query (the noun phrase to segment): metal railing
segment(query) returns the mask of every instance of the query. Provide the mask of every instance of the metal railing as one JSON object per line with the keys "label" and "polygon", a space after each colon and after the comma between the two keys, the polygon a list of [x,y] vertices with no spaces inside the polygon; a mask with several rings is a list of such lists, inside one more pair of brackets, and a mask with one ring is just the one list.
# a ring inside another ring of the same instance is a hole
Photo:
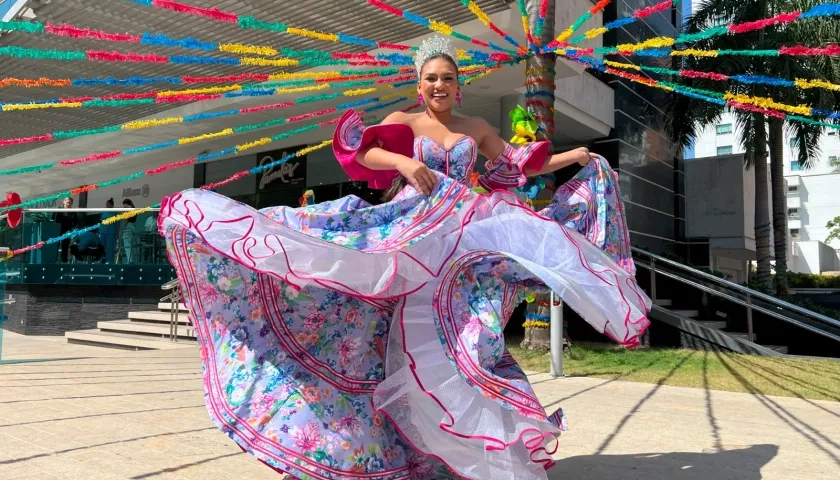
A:
{"label": "metal railing", "polygon": [[181,294],[179,283],[177,278],[162,285],[161,288],[164,291],[169,291],[169,294],[160,299],[161,302],[170,302],[170,341],[174,342],[178,342],[178,323],[180,310]]}
{"label": "metal railing", "polygon": [[[656,302],[657,297],[656,286],[656,276],[660,275],[680,282],[737,304],[746,308],[748,336],[749,342],[754,342],[753,311],[760,312],[835,341],[840,342],[840,336],[786,315],[782,311],[792,312],[827,326],[840,330],[840,321],[784,301],[772,296],[743,286],[699,270],[634,247],[632,247],[633,253],[647,258],[650,263],[635,261],[636,265],[647,269],[650,274],[651,289],[650,296],[652,301]],[[666,265],[705,282],[730,290],[729,294],[722,292],[718,289],[688,279],[657,267],[657,264]],[[768,303],[769,307],[755,304],[756,299]]]}

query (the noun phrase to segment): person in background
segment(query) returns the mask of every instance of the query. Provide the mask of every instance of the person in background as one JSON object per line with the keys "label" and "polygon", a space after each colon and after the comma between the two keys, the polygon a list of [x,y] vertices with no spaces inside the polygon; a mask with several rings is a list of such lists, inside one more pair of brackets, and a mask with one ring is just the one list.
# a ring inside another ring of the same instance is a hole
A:
{"label": "person in background", "polygon": [[157,227],[158,213],[154,211],[146,220],[144,226],[145,233],[157,233]]}
{"label": "person in background", "polygon": [[[117,232],[118,226],[114,224],[103,225],[99,228],[99,235],[101,243],[105,251],[105,258],[107,264],[114,264],[114,257],[116,249]],[[100,217],[100,222],[116,215],[116,212],[103,212]],[[114,201],[112,197],[106,201],[105,206],[108,209],[114,209]]]}
{"label": "person in background", "polygon": [[[121,228],[122,230],[120,235],[122,248],[125,256],[126,264],[130,264],[132,260],[135,240],[136,224],[137,219],[136,216],[132,216],[123,221]],[[123,208],[128,208],[133,209],[136,207],[130,199],[126,198],[122,203]]]}
{"label": "person in background", "polygon": [[[62,235],[78,227],[79,225],[79,219],[77,214],[73,212],[60,212],[55,214],[54,221],[60,225],[60,234]],[[68,239],[62,240],[60,244],[60,258],[62,263],[67,263],[69,258],[69,249],[71,241],[68,237]],[[62,209],[71,209],[73,206],[73,198],[67,197],[63,199]]]}
{"label": "person in background", "polygon": [[99,237],[92,232],[83,232],[75,238],[75,242],[71,245],[69,249],[72,254],[78,261],[83,261],[87,255],[93,261],[99,261],[105,254],[105,250]]}

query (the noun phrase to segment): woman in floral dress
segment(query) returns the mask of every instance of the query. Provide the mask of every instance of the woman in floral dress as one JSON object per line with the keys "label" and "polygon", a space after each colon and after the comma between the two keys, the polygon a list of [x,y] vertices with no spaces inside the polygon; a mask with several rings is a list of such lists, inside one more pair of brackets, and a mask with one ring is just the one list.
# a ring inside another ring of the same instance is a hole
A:
{"label": "woman in floral dress", "polygon": [[[650,301],[636,285],[615,175],[603,159],[583,149],[551,156],[544,141],[513,149],[482,120],[451,115],[460,94],[455,50],[447,40],[437,37],[427,40],[417,53],[418,91],[427,109],[423,114],[391,114],[381,125],[365,128],[356,112],[346,112],[336,128],[332,149],[351,178],[387,191],[387,202],[373,207],[354,196],[299,208],[279,207],[258,211],[212,192],[191,189],[165,199],[158,226],[166,238],[170,260],[176,268],[201,348],[208,413],[219,428],[245,450],[273,468],[302,479],[544,479],[566,421],[561,410],[547,414],[538,401],[526,377],[504,346],[503,328],[512,311],[530,292],[554,290],[592,326],[623,345],[634,346],[646,327]],[[526,176],[550,172],[576,162],[586,165],[575,179],[560,188],[548,208],[535,213],[508,191],[526,182]],[[474,193],[470,183],[479,151],[491,160],[477,182],[490,193]]]}

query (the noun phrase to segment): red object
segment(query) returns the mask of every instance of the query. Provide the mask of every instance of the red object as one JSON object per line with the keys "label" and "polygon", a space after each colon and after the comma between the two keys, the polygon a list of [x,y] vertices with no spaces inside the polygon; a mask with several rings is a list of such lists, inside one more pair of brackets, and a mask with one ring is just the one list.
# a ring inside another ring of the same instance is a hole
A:
{"label": "red object", "polygon": [[[15,209],[7,211],[7,222],[11,228],[15,228],[20,224],[22,217],[22,209]],[[21,198],[19,194],[12,192],[8,192],[6,195],[6,201],[0,202],[0,208],[21,204]]]}

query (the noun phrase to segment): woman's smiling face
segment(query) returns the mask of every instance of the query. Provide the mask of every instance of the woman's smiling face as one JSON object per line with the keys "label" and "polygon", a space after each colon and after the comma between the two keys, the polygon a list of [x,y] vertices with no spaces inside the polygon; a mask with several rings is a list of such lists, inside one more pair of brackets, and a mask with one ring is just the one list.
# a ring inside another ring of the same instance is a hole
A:
{"label": "woman's smiling face", "polygon": [[428,61],[423,65],[418,86],[418,91],[428,108],[433,111],[440,112],[452,110],[459,88],[457,67],[446,58],[438,57]]}

